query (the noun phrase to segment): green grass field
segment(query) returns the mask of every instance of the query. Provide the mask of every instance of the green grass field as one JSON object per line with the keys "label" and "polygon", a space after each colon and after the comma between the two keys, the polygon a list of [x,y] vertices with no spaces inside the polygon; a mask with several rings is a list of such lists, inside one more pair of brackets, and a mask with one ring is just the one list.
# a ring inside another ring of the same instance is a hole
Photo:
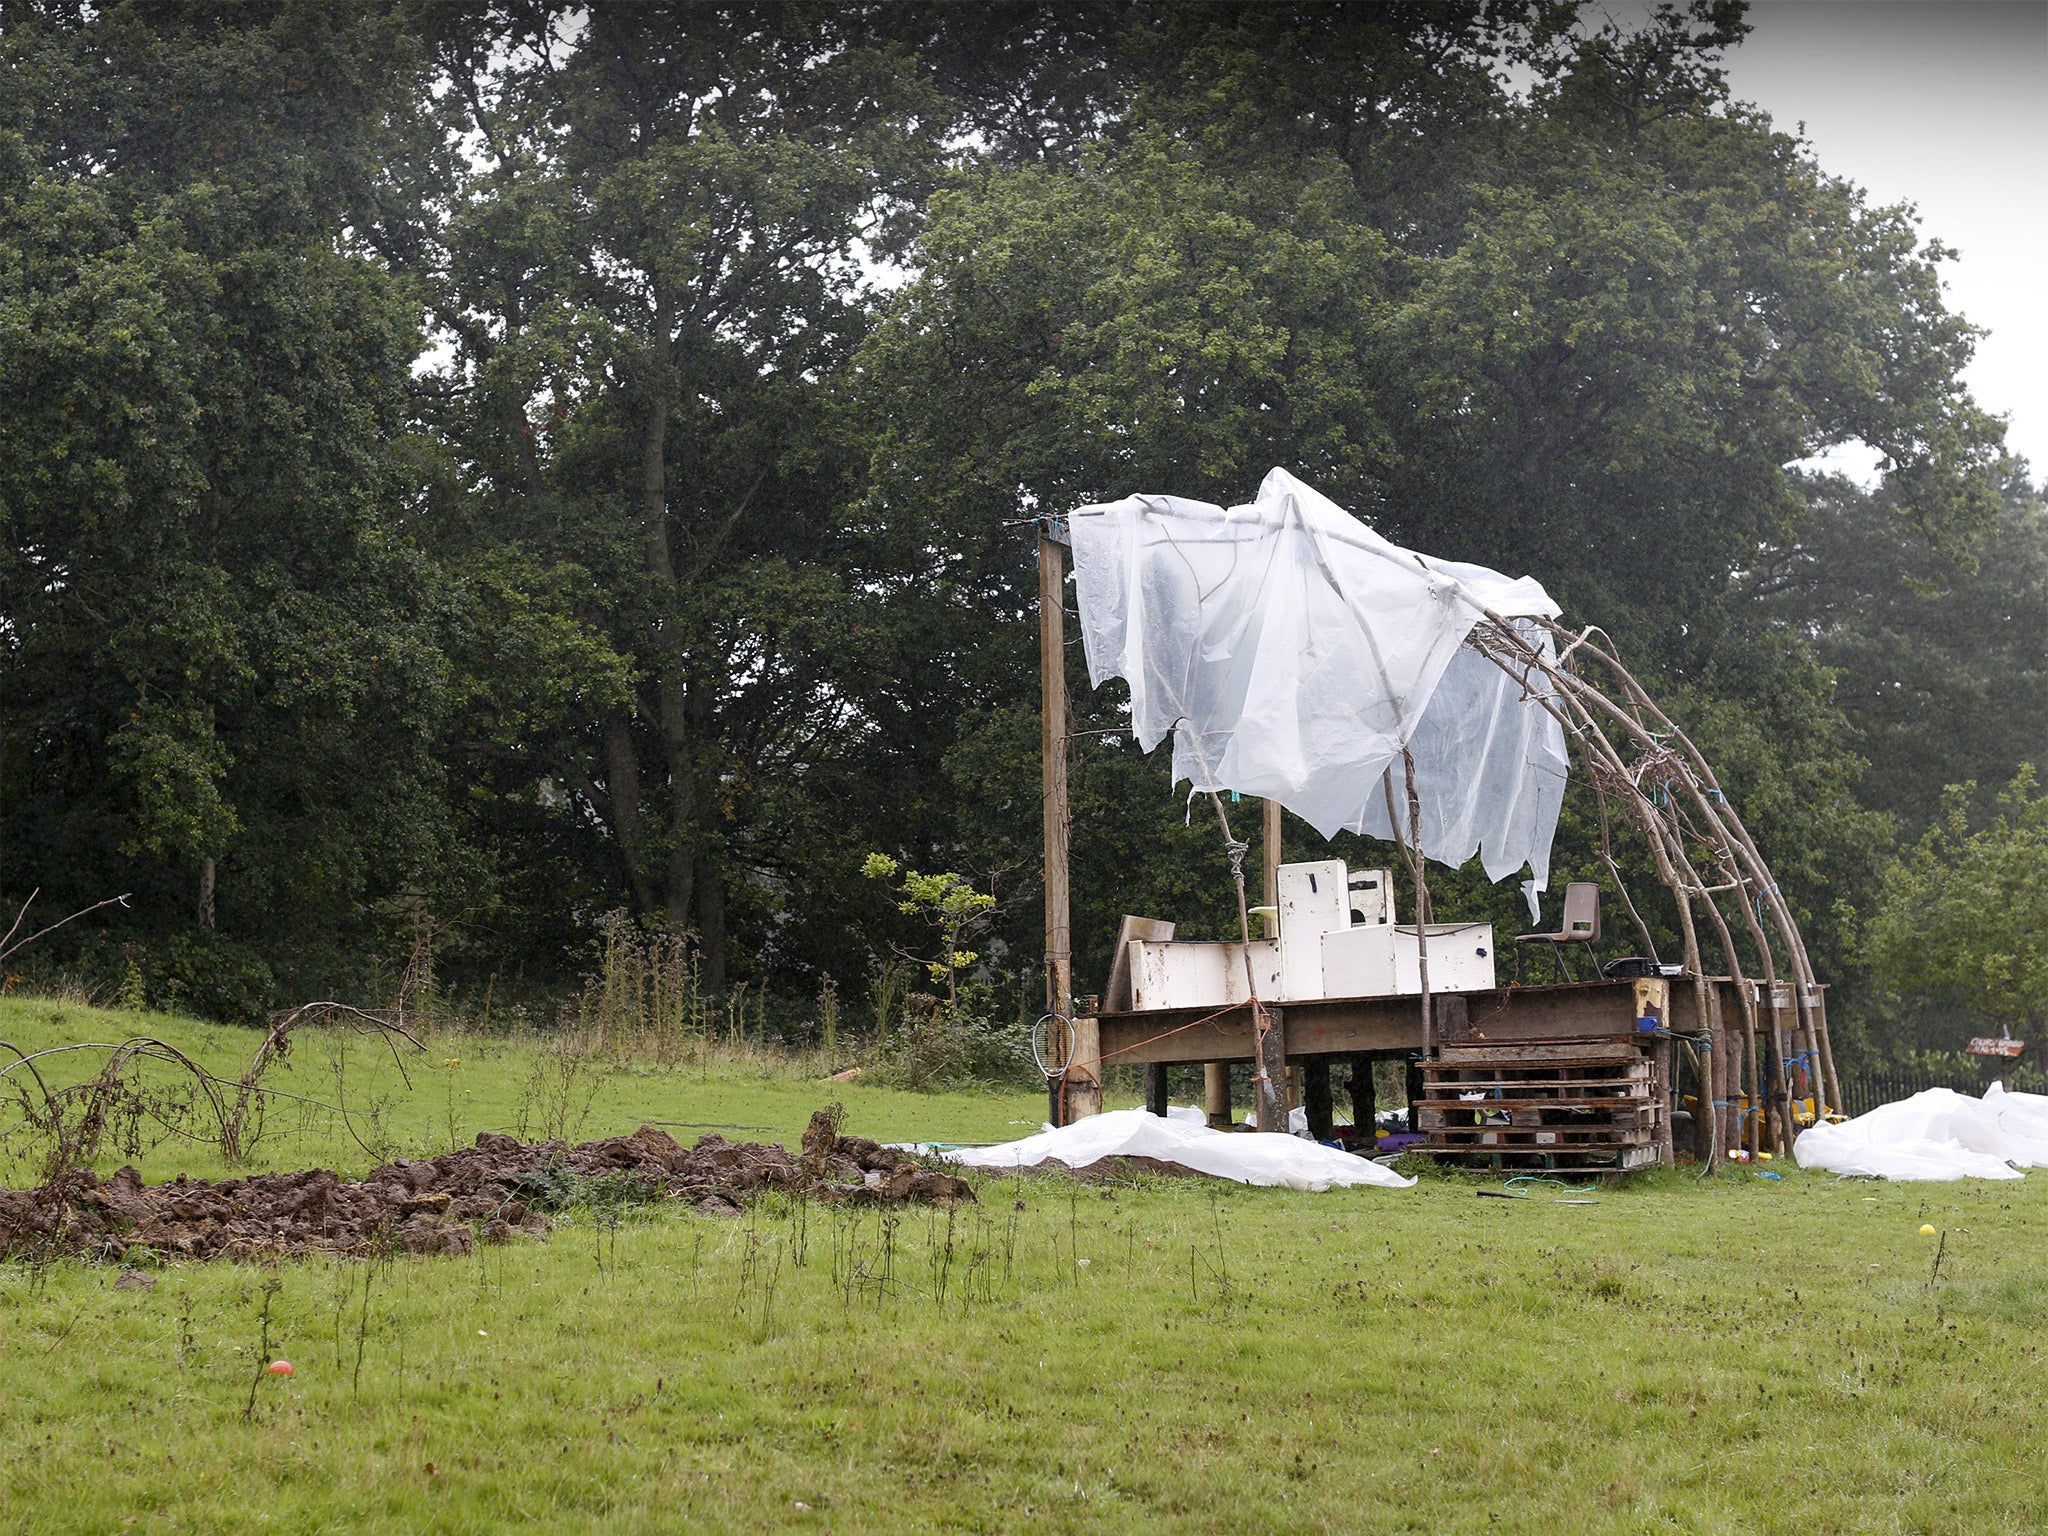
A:
{"label": "green grass field", "polygon": [[[694,1531],[2005,1532],[2048,1530],[2048,1181],[1888,1187],[1786,1171],[1783,1181],[1662,1174],[1580,1206],[1478,1199],[1469,1179],[1315,1195],[1154,1181],[1101,1190],[1058,1180],[986,1179],[977,1207],[887,1215],[765,1203],[735,1221],[641,1209],[618,1224],[575,1212],[547,1243],[480,1248],[475,1258],[167,1267],[152,1292],[115,1288],[116,1272],[79,1263],[0,1266],[0,1352],[8,1445],[0,1528],[24,1531]],[[842,1100],[850,1130],[887,1139],[990,1140],[1036,1126],[1037,1096],[895,1094],[716,1058],[673,1068],[603,1072],[580,1135],[608,1135],[647,1120],[753,1139],[792,1139],[814,1106]],[[384,1098],[376,1128],[421,1154],[536,1115],[536,1047],[450,1036],[431,1040],[408,1091],[370,1041],[353,1041],[343,1066],[352,1100]],[[256,1165],[367,1167],[370,1159],[329,1114],[303,1106],[274,1113]],[[30,1000],[0,1000],[0,1037],[25,1047],[132,1032],[138,1020]],[[225,1068],[254,1046],[249,1032],[157,1019],[147,1028]],[[334,1048],[307,1039],[276,1086],[332,1098]],[[215,1155],[167,1144],[139,1161],[148,1176],[221,1172]],[[271,1354],[293,1361],[294,1377],[257,1379],[267,1301]]]}

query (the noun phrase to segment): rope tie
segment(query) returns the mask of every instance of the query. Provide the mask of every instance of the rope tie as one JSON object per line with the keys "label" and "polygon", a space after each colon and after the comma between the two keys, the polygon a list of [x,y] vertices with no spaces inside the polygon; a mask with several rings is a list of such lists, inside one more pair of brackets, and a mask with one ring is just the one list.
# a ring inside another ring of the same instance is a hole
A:
{"label": "rope tie", "polygon": [[1225,847],[1234,880],[1242,880],[1244,872],[1244,861],[1250,847],[1250,843],[1228,836],[1225,841]]}

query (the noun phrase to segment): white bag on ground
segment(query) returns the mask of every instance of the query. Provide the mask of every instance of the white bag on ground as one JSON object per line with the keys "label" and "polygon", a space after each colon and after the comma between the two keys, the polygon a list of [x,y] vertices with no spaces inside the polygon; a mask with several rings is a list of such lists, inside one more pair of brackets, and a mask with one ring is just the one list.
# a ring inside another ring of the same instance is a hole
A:
{"label": "white bag on ground", "polygon": [[2048,1166],[2048,1096],[2008,1093],[1995,1082],[1981,1100],[1944,1088],[1930,1089],[1839,1124],[1815,1125],[1801,1134],[1794,1143],[1794,1157],[1800,1167],[1900,1181],[1939,1181],[1965,1178],[2018,1179],[2026,1167]]}
{"label": "white bag on ground", "polygon": [[1213,1176],[1248,1184],[1320,1192],[1335,1186],[1365,1185],[1405,1189],[1415,1182],[1369,1160],[1285,1134],[1217,1131],[1187,1120],[1157,1117],[1140,1108],[1093,1115],[1072,1125],[997,1146],[945,1150],[938,1155],[965,1166],[994,1170],[1035,1166],[1054,1158],[1070,1167],[1081,1167],[1112,1156],[1148,1157],[1179,1164]]}

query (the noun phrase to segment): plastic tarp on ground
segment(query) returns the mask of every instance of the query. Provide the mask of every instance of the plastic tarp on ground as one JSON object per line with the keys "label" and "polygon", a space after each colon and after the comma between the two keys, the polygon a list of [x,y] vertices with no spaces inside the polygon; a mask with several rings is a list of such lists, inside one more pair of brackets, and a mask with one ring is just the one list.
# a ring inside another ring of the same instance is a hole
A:
{"label": "plastic tarp on ground", "polygon": [[1053,1158],[1074,1169],[1111,1157],[1147,1157],[1176,1163],[1213,1176],[1247,1184],[1321,1192],[1336,1186],[1365,1185],[1404,1189],[1416,1182],[1370,1160],[1282,1133],[1222,1132],[1183,1118],[1159,1118],[1140,1108],[1100,1114],[1020,1140],[990,1147],[946,1149],[938,1155],[962,1165],[993,1170],[1035,1166]]}
{"label": "plastic tarp on ground", "polygon": [[2048,1167],[2048,1096],[2007,1092],[1994,1082],[1980,1100],[1949,1089],[1930,1089],[1839,1124],[1817,1125],[1801,1133],[1794,1143],[1794,1157],[1800,1167],[1900,1181],[1941,1181],[1965,1178],[2018,1179],[2024,1167]]}
{"label": "plastic tarp on ground", "polygon": [[1517,679],[1463,643],[1486,610],[1510,621],[1556,617],[1561,611],[1536,581],[1431,558],[1396,546],[1287,472],[1275,468],[1250,504],[1229,508],[1147,494],[1075,511],[1068,520],[1083,637],[1093,684],[1121,676],[1130,684],[1133,733],[1147,752],[1173,733],[1175,777],[1200,790],[1233,790],[1277,800],[1327,836],[1344,829],[1390,838],[1388,788],[1407,819],[1403,745],[1415,758],[1423,852],[1454,867],[1479,854],[1490,879],[1500,880],[1528,865],[1539,889],[1547,883],[1549,856],[1568,769],[1562,725]]}

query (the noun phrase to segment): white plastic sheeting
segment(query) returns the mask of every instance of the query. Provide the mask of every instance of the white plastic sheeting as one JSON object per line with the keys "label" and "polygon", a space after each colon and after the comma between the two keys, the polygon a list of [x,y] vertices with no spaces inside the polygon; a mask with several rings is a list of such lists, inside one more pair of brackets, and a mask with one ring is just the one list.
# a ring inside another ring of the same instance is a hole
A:
{"label": "white plastic sheeting", "polygon": [[[1297,1106],[1288,1111],[1287,1129],[1289,1134],[1299,1137],[1308,1137],[1307,1115],[1305,1107]],[[1249,1109],[1246,1114],[1244,1123],[1254,1129],[1258,1129],[1258,1119],[1256,1109]]]}
{"label": "white plastic sheeting", "polygon": [[1321,1192],[1336,1186],[1410,1187],[1415,1181],[1369,1160],[1284,1133],[1220,1132],[1182,1118],[1159,1118],[1140,1108],[1093,1115],[1068,1126],[993,1147],[946,1149],[938,1155],[965,1166],[994,1170],[1035,1166],[1054,1158],[1070,1167],[1082,1167],[1107,1157],[1140,1156],[1171,1161],[1213,1176],[1247,1184]]}
{"label": "white plastic sheeting", "polygon": [[2048,1096],[2010,1093],[1994,1082],[1980,1100],[1948,1089],[1930,1089],[1839,1124],[1816,1125],[1801,1133],[1794,1143],[1794,1157],[1800,1167],[1900,1181],[1944,1181],[1964,1178],[2017,1179],[2027,1167],[2048,1167]]}
{"label": "white plastic sheeting", "polygon": [[1560,611],[1538,582],[1402,550],[1282,469],[1275,468],[1252,503],[1227,509],[1174,497],[1146,495],[1077,510],[1069,519],[1083,639],[1094,685],[1122,676],[1130,685],[1134,736],[1147,752],[1174,734],[1174,773],[1198,790],[1233,790],[1277,800],[1327,836],[1343,829],[1389,837],[1388,786],[1406,818],[1404,743],[1416,760],[1422,850],[1455,867],[1478,853],[1491,880],[1528,868],[1544,886],[1567,767],[1562,725],[1514,677],[1462,644],[1485,609],[1507,619],[1557,616]]}

